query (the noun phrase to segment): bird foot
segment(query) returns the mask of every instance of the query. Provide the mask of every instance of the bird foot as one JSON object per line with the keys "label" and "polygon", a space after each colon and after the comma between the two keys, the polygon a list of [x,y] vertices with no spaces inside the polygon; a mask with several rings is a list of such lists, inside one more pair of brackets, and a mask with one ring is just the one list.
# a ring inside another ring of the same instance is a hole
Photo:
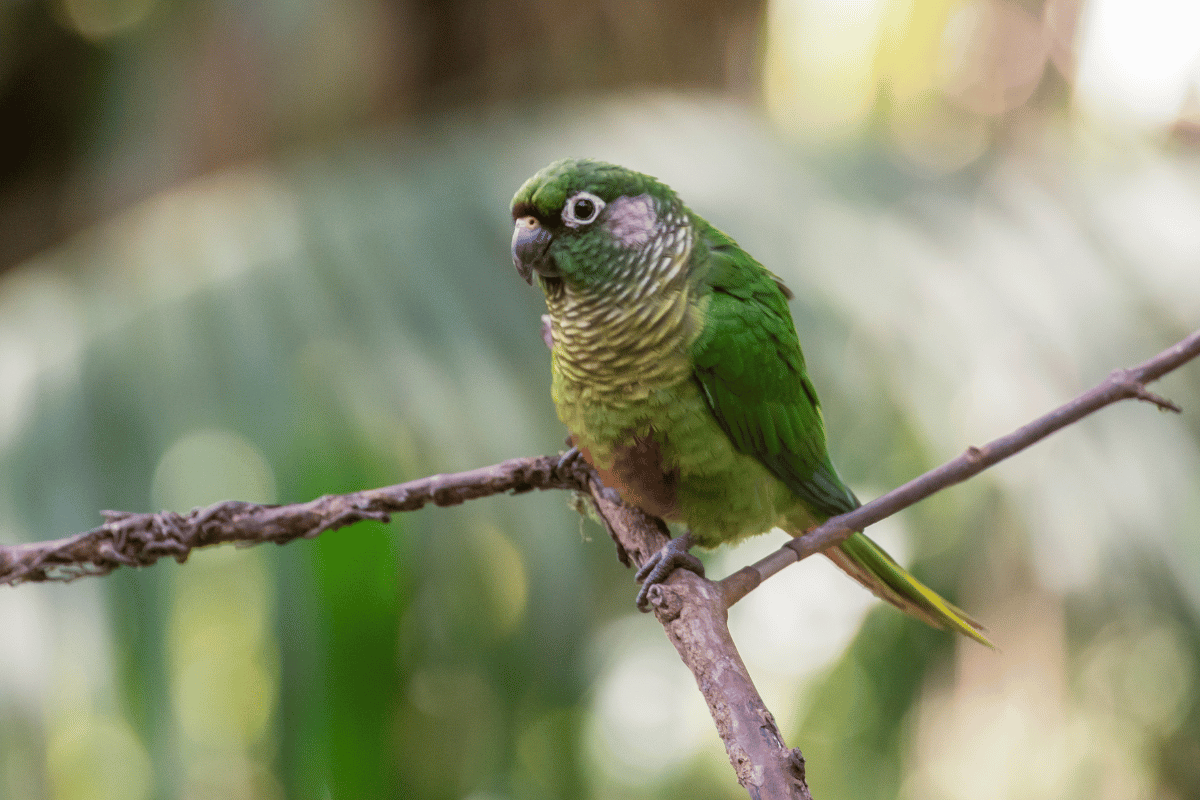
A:
{"label": "bird foot", "polygon": [[560,458],[556,464],[555,469],[556,472],[562,472],[574,463],[580,457],[581,453],[580,449],[576,446],[571,446]]}
{"label": "bird foot", "polygon": [[687,551],[695,544],[692,535],[689,531],[672,539],[645,562],[635,575],[635,579],[643,583],[636,597],[636,606],[643,612],[649,612],[649,591],[653,586],[664,582],[675,569],[682,568],[687,569],[702,577],[706,574],[701,560]]}

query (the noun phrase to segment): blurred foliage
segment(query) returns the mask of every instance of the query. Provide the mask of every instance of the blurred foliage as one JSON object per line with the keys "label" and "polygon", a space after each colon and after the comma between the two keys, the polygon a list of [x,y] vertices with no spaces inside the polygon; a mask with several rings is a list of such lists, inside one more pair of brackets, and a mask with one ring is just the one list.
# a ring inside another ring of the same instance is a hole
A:
{"label": "blurred foliage", "polygon": [[221,166],[304,145],[320,146],[368,123],[418,122],[431,111],[468,107],[484,109],[538,97],[653,87],[734,91],[743,97],[754,93],[760,3],[753,0],[669,0],[633,6],[622,0],[567,5],[534,0],[483,3],[478,0],[269,0],[247,3],[223,0],[14,0],[0,4],[0,155],[0,269],[6,268],[84,225],[96,222],[148,195]]}
{"label": "blurred foliage", "polygon": [[[616,1],[587,5],[450,3],[29,0],[0,7],[0,107],[11,120],[0,148],[0,262],[38,253],[0,278],[0,542],[55,537],[96,525],[98,509],[182,509],[228,497],[285,503],[561,449],[563,433],[550,403],[538,297],[509,267],[507,201],[525,176],[562,154],[593,155],[656,174],[786,280],[839,465],[860,495],[871,496],[1025,421],[1193,330],[1200,312],[1200,162],[1190,148],[1195,78],[1158,79],[1200,51],[1185,10],[1157,9],[1157,28],[1116,0],[1034,3],[1002,0],[657,4],[652,17]],[[576,517],[562,495],[490,499],[355,527],[282,548],[222,549],[98,580],[0,590],[0,798],[298,797],[631,798],[742,796],[698,692],[654,622],[631,611],[634,586],[601,529]],[[828,563],[813,559],[772,579],[730,612],[742,654],[821,798],[1200,797],[1200,421],[1200,376],[1189,366],[1156,387],[1186,408],[1180,418],[1131,403],[1104,411],[983,476],[880,524],[871,535],[991,627],[998,653],[954,640],[880,606]],[[716,575],[738,568],[778,542],[767,536],[709,557]]]}

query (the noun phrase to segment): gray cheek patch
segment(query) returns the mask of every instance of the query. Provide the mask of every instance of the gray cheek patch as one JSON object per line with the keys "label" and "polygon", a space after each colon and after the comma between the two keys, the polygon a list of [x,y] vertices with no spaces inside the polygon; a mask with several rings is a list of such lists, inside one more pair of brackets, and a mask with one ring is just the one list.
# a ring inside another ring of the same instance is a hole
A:
{"label": "gray cheek patch", "polygon": [[607,206],[608,216],[606,226],[616,241],[628,249],[640,248],[649,241],[654,230],[657,220],[653,201],[649,195],[645,194],[634,197],[619,197]]}

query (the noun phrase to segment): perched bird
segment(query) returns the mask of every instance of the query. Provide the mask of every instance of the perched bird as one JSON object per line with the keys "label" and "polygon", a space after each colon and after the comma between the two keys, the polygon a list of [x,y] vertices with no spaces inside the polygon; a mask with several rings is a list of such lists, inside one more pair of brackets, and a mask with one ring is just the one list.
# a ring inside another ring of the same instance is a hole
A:
{"label": "perched bird", "polygon": [[[629,505],[686,526],[688,532],[672,541],[642,585],[663,580],[695,544],[709,548],[779,527],[793,535],[860,505],[830,461],[818,397],[809,377],[787,302],[792,296],[781,280],[739,247],[734,240],[688,209],[671,189],[650,176],[599,161],[566,159],[547,165],[520,188],[512,201],[514,265],[524,279],[541,287],[549,310],[553,401],[579,452]],[[880,598],[935,627],[949,627],[990,646],[978,623],[914,578],[863,533],[857,532],[824,554]]]}

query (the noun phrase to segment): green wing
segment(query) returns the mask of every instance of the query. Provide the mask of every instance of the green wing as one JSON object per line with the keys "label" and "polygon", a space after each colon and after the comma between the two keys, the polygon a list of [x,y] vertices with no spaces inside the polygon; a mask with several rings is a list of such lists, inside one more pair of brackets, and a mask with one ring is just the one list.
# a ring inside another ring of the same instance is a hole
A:
{"label": "green wing", "polygon": [[829,517],[851,510],[860,504],[838,476],[827,453],[824,426],[815,389],[809,380],[782,284],[724,234],[711,228],[703,233],[708,247],[705,281],[712,289],[705,313],[705,325],[692,350],[695,374],[710,408],[739,451],[753,455],[795,492],[817,517]]}
{"label": "green wing", "polygon": [[[712,413],[739,451],[755,456],[805,503],[816,517],[825,518],[852,510],[860,504],[838,475],[828,455],[823,421],[816,392],[806,373],[803,357],[787,303],[790,294],[778,279],[722,233],[699,221],[701,236],[708,249],[699,248],[695,257],[704,259],[702,278],[711,289],[703,331],[693,346],[694,373]],[[979,624],[912,576],[864,534],[858,531],[825,555],[880,598],[934,627],[949,627],[991,647]]]}

